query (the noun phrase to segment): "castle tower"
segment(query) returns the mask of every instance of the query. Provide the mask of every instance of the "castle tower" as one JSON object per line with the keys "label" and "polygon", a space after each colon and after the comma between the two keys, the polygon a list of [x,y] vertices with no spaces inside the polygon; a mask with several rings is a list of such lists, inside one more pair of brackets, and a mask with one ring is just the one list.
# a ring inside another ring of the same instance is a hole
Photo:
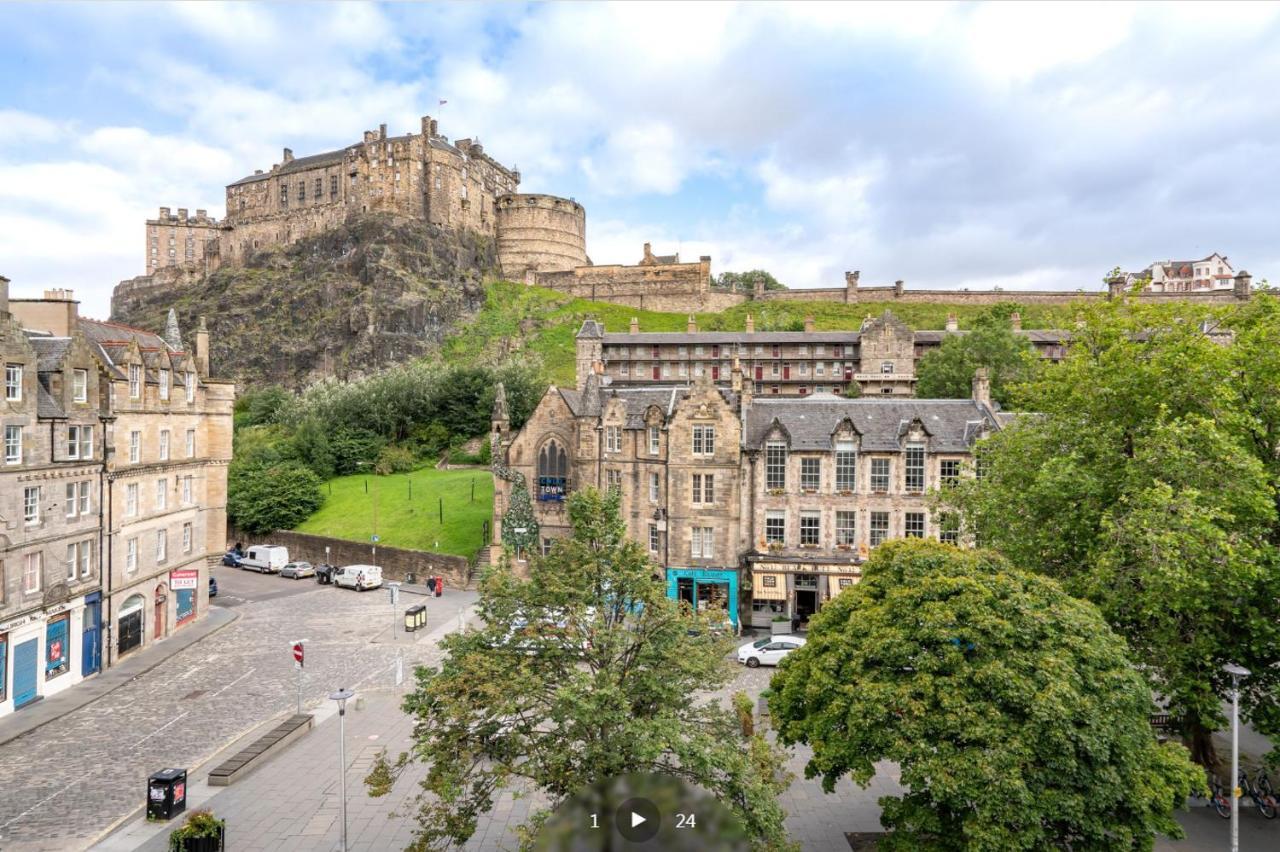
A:
{"label": "castle tower", "polygon": [[545,272],[565,271],[589,264],[586,249],[584,208],[574,200],[549,195],[509,193],[496,200],[496,226],[498,259],[504,276],[511,280],[522,280],[526,271]]}

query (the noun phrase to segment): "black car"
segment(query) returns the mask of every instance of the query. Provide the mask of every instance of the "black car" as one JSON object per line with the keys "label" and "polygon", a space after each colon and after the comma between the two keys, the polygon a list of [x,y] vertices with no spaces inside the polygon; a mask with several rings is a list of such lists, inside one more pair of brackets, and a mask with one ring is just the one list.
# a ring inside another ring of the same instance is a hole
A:
{"label": "black car", "polygon": [[325,563],[316,563],[313,567],[317,583],[322,584],[332,584],[335,566]]}
{"label": "black car", "polygon": [[218,596],[218,585],[216,579],[212,575],[209,579],[209,597],[212,598]]}
{"label": "black car", "polygon": [[221,563],[223,566],[232,567],[240,567],[241,555],[234,551],[228,551],[222,558]]}

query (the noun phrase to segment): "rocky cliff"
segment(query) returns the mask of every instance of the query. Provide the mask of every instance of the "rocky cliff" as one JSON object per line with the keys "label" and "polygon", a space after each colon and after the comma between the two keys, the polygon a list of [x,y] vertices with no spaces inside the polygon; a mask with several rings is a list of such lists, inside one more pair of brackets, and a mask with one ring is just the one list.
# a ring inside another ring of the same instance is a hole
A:
{"label": "rocky cliff", "polygon": [[211,356],[216,374],[235,379],[244,387],[274,383],[296,388],[327,375],[350,379],[425,353],[484,304],[484,279],[498,268],[493,241],[471,232],[460,233],[386,215],[355,218],[339,228],[286,247],[273,247],[254,256],[246,266],[220,269],[208,275],[165,272],[121,282],[112,296],[112,320],[161,332],[169,308],[176,308],[184,333],[194,329],[197,316],[205,316],[210,330]]}

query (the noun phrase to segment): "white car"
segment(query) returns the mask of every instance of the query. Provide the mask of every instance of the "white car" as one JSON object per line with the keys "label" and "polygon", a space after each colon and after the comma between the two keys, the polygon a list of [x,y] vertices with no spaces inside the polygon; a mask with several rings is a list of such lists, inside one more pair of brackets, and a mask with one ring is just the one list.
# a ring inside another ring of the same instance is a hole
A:
{"label": "white car", "polygon": [[753,668],[763,665],[775,666],[791,652],[805,645],[807,639],[791,635],[777,635],[762,638],[741,646],[738,650],[737,660],[748,667]]}

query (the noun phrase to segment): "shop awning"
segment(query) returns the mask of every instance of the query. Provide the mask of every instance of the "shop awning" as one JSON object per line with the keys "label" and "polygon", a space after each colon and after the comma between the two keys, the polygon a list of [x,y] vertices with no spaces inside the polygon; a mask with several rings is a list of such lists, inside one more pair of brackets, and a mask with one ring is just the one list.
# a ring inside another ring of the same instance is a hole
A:
{"label": "shop awning", "polygon": [[830,582],[829,589],[832,596],[838,594],[842,590],[858,583],[860,579],[860,575],[846,574],[840,574],[830,576]]}
{"label": "shop awning", "polygon": [[762,572],[757,571],[753,575],[753,598],[757,600],[787,600],[786,574]]}

